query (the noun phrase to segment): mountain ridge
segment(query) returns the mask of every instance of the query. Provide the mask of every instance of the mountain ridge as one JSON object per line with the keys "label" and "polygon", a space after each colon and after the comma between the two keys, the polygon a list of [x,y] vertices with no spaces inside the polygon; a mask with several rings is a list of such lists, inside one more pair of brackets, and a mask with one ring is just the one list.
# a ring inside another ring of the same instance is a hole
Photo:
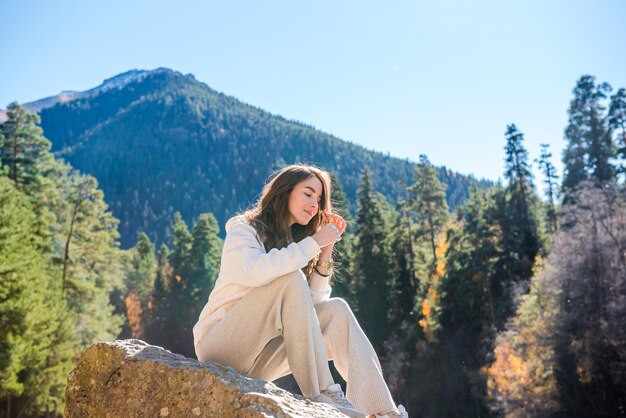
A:
{"label": "mountain ridge", "polygon": [[[110,88],[90,89],[91,93],[66,102],[59,102],[40,111],[44,133],[52,142],[52,151],[83,172],[91,174],[99,181],[114,215],[119,219],[123,247],[131,247],[138,231],[145,231],[154,242],[164,242],[169,235],[169,225],[174,212],[180,211],[185,221],[192,222],[201,212],[213,212],[221,226],[231,216],[254,202],[269,173],[287,164],[298,162],[316,164],[334,173],[342,184],[351,212],[356,211],[356,194],[363,168],[368,168],[378,189],[393,204],[406,194],[399,181],[412,182],[416,164],[406,159],[395,158],[323,132],[311,126],[276,115],[215,90],[192,76],[164,68],[149,71],[133,70],[105,80]],[[474,179],[445,168],[439,168],[439,178],[448,185],[447,198],[452,208],[467,197],[469,184]],[[488,184],[480,179],[481,186]]]}
{"label": "mountain ridge", "polygon": [[[90,96],[111,88],[122,88],[130,82],[137,80],[151,72],[160,70],[160,68],[155,70],[141,70],[133,69],[106,79],[100,85],[84,91],[64,90],[58,94],[42,98],[34,101],[21,104],[28,111],[34,113],[38,113],[44,109],[52,107],[58,103],[66,103],[70,101]],[[5,109],[0,109],[0,123],[4,122],[7,118]]]}

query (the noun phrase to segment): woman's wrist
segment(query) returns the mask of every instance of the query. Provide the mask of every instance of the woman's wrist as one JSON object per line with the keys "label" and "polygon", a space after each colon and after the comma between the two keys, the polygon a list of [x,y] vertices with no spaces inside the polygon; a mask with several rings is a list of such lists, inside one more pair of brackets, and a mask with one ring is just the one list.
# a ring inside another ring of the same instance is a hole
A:
{"label": "woman's wrist", "polygon": [[334,245],[332,244],[322,248],[319,256],[319,260],[326,261],[330,261],[332,256],[332,252]]}
{"label": "woman's wrist", "polygon": [[315,272],[320,276],[325,277],[329,277],[331,273],[330,271],[324,272],[319,270],[323,270],[324,269],[319,266],[315,266],[314,269]]}
{"label": "woman's wrist", "polygon": [[333,263],[329,256],[327,259],[320,258],[322,257],[320,256],[314,267],[318,274],[325,276],[332,274],[333,267]]}
{"label": "woman's wrist", "polygon": [[332,254],[334,243],[329,245],[322,248],[317,262],[314,268],[317,273],[322,276],[329,276],[332,272]]}

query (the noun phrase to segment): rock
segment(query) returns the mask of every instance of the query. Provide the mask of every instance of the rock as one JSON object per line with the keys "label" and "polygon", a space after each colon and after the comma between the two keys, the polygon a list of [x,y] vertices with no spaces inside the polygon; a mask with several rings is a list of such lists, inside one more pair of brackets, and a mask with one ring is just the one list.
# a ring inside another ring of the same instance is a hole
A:
{"label": "rock", "polygon": [[270,383],[249,378],[232,368],[212,362],[203,363],[148,344],[140,340],[132,339],[96,343],[87,349],[69,376],[65,396],[66,404],[64,414],[65,418],[78,417],[253,417],[345,417],[338,410],[328,405],[311,402],[281,389]]}

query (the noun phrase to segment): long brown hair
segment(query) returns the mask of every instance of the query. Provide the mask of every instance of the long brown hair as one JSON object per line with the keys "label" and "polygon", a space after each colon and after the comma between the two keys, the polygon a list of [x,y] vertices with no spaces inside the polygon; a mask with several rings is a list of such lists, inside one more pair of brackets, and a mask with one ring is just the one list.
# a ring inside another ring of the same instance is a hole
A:
{"label": "long brown hair", "polygon": [[[321,228],[323,219],[319,211],[332,212],[331,197],[331,179],[328,173],[314,166],[297,164],[284,167],[264,187],[260,197],[255,205],[243,213],[245,220],[256,229],[267,253],[273,248],[281,249],[293,242],[298,242],[305,238],[314,234]],[[297,184],[313,176],[317,177],[322,185],[319,208],[318,212],[306,226],[295,223],[290,226],[289,198],[292,191]],[[308,263],[305,274],[309,277],[318,258],[317,256]]]}

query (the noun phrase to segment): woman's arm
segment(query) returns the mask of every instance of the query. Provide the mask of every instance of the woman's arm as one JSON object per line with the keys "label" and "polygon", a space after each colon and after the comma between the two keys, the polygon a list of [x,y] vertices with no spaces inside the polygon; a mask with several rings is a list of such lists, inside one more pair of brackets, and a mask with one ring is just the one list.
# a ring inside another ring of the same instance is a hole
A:
{"label": "woman's arm", "polygon": [[314,270],[313,271],[310,276],[309,281],[309,288],[313,303],[315,305],[328,300],[330,297],[332,289],[329,283],[330,276],[322,276]]}
{"label": "woman's arm", "polygon": [[[316,305],[329,299],[332,291],[331,287],[329,283],[333,272],[321,265],[316,265],[311,274],[309,280],[309,286],[314,305]],[[334,244],[321,248],[319,261],[324,261],[326,262],[331,261],[331,257],[334,245]]]}
{"label": "woman's arm", "polygon": [[282,249],[272,249],[266,253],[264,248],[257,238],[255,229],[250,225],[243,223],[237,223],[228,230],[224,245],[222,263],[238,263],[243,271],[245,278],[234,275],[228,279],[236,283],[249,286],[264,286],[278,277],[298,270],[306,266],[308,262],[320,252],[320,247],[312,237],[308,237],[297,243],[293,243]]}

